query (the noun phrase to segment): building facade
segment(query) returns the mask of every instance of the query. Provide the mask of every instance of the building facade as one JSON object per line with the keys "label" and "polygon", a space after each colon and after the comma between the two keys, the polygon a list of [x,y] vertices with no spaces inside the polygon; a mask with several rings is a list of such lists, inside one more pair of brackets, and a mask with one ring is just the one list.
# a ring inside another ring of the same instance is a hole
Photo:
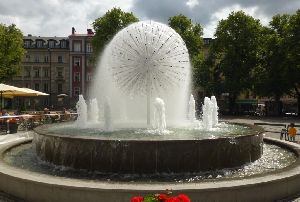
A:
{"label": "building facade", "polygon": [[48,93],[50,96],[42,97],[20,98],[13,103],[14,107],[24,107],[27,109],[39,110],[45,107],[56,107],[68,104],[68,100],[61,100],[58,95],[67,94],[70,88],[69,57],[69,39],[66,37],[40,37],[29,35],[24,37],[24,46],[26,53],[23,59],[21,69],[18,75],[15,76],[10,83],[15,86],[29,88],[43,92]]}
{"label": "building facade", "polygon": [[68,37],[69,41],[70,49],[70,53],[69,62],[70,66],[69,77],[71,78],[69,81],[69,87],[70,105],[74,106],[77,101],[80,94],[84,95],[85,97],[89,95],[89,87],[91,83],[92,79],[93,68],[94,66],[91,60],[93,50],[92,47],[92,39],[94,35],[93,31],[91,29],[87,29],[87,34],[76,34],[75,28],[72,28],[72,34]]}

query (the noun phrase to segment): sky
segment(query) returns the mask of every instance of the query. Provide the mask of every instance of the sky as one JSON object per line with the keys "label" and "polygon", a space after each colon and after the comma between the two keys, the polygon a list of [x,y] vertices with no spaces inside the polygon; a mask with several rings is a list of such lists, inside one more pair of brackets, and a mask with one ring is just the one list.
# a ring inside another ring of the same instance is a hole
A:
{"label": "sky", "polygon": [[267,25],[273,16],[277,14],[294,14],[300,7],[300,0],[206,0],[8,0],[0,0],[0,23],[7,24],[15,24],[20,28],[24,35],[31,34],[35,36],[46,36],[51,37],[55,36],[66,37],[71,34],[72,27],[75,27],[77,33],[86,33],[86,28],[92,28],[92,22],[96,19],[104,15],[106,12],[114,7],[118,7],[127,12],[131,12],[141,20],[153,20],[164,23],[168,23],[168,18],[175,15],[182,14],[190,18],[194,22],[202,25],[204,33],[203,37],[213,37],[218,22],[222,19],[226,19],[229,14],[233,11],[237,11],[241,10],[257,19],[259,19],[263,25]]}

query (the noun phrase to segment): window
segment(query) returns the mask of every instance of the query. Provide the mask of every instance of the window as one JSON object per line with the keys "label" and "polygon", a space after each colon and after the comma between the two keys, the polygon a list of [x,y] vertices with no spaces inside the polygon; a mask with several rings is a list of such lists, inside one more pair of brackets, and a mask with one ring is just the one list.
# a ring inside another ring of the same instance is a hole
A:
{"label": "window", "polygon": [[57,86],[57,91],[58,93],[62,93],[63,89],[62,91],[63,87],[63,84],[62,83],[58,83]]}
{"label": "window", "polygon": [[51,40],[48,42],[49,49],[50,48],[54,48],[55,46],[55,41]]}
{"label": "window", "polygon": [[74,57],[74,65],[73,66],[79,67],[81,64],[81,58],[79,57]]}
{"label": "window", "polygon": [[74,87],[74,94],[75,96],[79,96],[80,94],[80,87]]}
{"label": "window", "polygon": [[42,48],[43,46],[43,41],[39,40],[37,42],[37,48]]}
{"label": "window", "polygon": [[57,67],[56,69],[57,73],[57,77],[61,78],[65,75],[63,74],[64,70],[63,67]]}
{"label": "window", "polygon": [[66,48],[66,42],[67,41],[63,40],[59,43],[61,44],[61,48]]}
{"label": "window", "polygon": [[74,82],[80,82],[80,72],[75,72],[74,75]]}
{"label": "window", "polygon": [[30,62],[30,55],[26,55],[25,58],[25,62]]}
{"label": "window", "polygon": [[44,77],[47,78],[49,77],[49,69],[47,68],[45,68],[43,69],[44,73]]}
{"label": "window", "polygon": [[25,48],[30,48],[31,44],[31,41],[29,40],[25,40],[24,43]]}
{"label": "window", "polygon": [[44,92],[48,92],[49,91],[49,87],[48,83],[44,83]]}
{"label": "window", "polygon": [[79,42],[74,42],[74,52],[81,52],[81,43]]}
{"label": "window", "polygon": [[63,63],[63,56],[58,56],[58,63]]}
{"label": "window", "polygon": [[91,43],[87,43],[86,46],[86,52],[90,53],[94,50],[92,50],[92,46]]}
{"label": "window", "polygon": [[39,83],[35,83],[35,90],[39,91]]}
{"label": "window", "polygon": [[37,55],[36,54],[34,62],[35,61],[37,63],[39,63],[39,56]]}
{"label": "window", "polygon": [[49,56],[47,55],[45,56],[44,57],[44,62],[47,63],[49,62]]}
{"label": "window", "polygon": [[38,68],[34,68],[34,76],[35,78],[39,78],[40,76],[40,69]]}
{"label": "window", "polygon": [[25,67],[24,70],[24,76],[27,77],[31,77],[31,68],[29,67]]}

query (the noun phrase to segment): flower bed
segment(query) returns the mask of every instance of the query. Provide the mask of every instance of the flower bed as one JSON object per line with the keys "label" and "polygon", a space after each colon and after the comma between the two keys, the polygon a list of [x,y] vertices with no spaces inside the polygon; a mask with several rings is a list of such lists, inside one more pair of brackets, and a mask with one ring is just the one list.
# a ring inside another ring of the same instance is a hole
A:
{"label": "flower bed", "polygon": [[171,196],[171,192],[166,193],[168,194],[160,194],[148,195],[144,197],[142,196],[133,196],[135,197],[131,198],[131,202],[190,202],[190,198],[186,195],[184,194],[180,194],[176,196]]}

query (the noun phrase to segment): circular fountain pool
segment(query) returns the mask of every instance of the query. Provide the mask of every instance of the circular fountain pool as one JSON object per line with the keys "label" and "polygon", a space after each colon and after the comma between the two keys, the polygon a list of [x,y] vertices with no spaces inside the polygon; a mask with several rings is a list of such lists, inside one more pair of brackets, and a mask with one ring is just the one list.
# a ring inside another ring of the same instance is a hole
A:
{"label": "circular fountain pool", "polygon": [[171,173],[197,172],[236,167],[256,160],[261,157],[263,148],[262,143],[263,136],[262,131],[259,127],[247,125],[230,124],[226,124],[221,128],[228,128],[219,132],[206,132],[207,138],[200,138],[200,131],[195,129],[170,129],[170,135],[156,135],[140,134],[140,130],[122,130],[111,132],[96,132],[90,129],[82,129],[77,132],[73,129],[69,131],[68,126],[42,126],[35,129],[34,142],[37,154],[41,159],[54,164],[70,167],[77,169],[84,169],[106,173],[140,174]]}
{"label": "circular fountain pool", "polygon": [[268,173],[287,167],[296,161],[296,155],[292,152],[288,150],[272,144],[264,144],[263,148],[264,152],[261,158],[253,162],[245,164],[244,166],[233,168],[228,168],[203,172],[189,173],[166,173],[146,175],[133,174],[109,173],[93,172],[85,170],[79,170],[68,167],[54,165],[41,160],[36,154],[33,144],[28,143],[11,149],[5,154],[4,161],[12,166],[21,168],[28,171],[55,176],[65,177],[77,179],[95,180],[99,181],[126,182],[147,182],[151,183],[160,182],[201,182],[209,180],[224,180],[249,177]]}

